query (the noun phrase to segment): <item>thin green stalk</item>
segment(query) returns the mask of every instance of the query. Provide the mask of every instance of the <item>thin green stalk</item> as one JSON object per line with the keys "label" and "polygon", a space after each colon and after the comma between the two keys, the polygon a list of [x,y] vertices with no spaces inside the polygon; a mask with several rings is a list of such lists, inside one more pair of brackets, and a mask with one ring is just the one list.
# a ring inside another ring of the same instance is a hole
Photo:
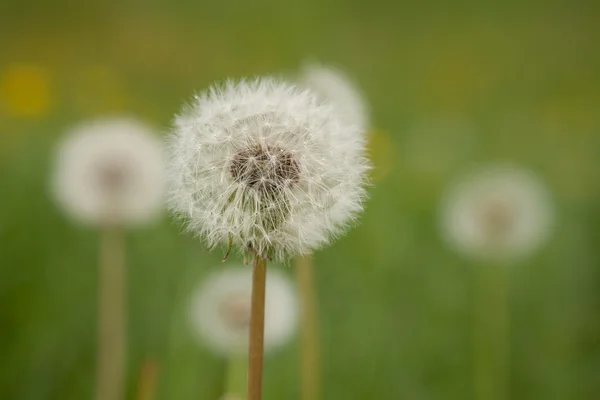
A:
{"label": "thin green stalk", "polygon": [[230,356],[227,365],[226,380],[225,384],[224,399],[229,399],[242,398],[246,389],[248,374],[248,361],[245,355],[243,356],[234,354]]}
{"label": "thin green stalk", "polygon": [[100,233],[99,269],[98,284],[98,322],[97,377],[96,400],[119,400],[123,398],[125,367],[125,262],[125,239],[123,230],[115,227],[106,227]]}
{"label": "thin green stalk", "polygon": [[136,400],[151,400],[155,399],[155,395],[158,371],[158,366],[157,362],[153,359],[146,359],[140,367],[138,377],[136,393]]}
{"label": "thin green stalk", "polygon": [[474,327],[474,351],[475,399],[480,400],[505,400],[510,398],[510,318],[508,289],[509,271],[505,265],[487,265],[476,269],[476,293]]}
{"label": "thin green stalk", "polygon": [[300,353],[300,371],[301,377],[300,400],[318,400],[319,396],[320,387],[319,377],[320,373],[319,352],[316,293],[315,294],[313,265],[312,258],[308,256],[296,258],[296,269],[298,290],[300,301],[300,334],[301,338]]}
{"label": "thin green stalk", "polygon": [[262,400],[262,382],[263,368],[264,346],[264,329],[265,307],[266,277],[266,259],[255,253],[253,263],[251,309],[249,340],[248,378],[247,395],[247,400]]}

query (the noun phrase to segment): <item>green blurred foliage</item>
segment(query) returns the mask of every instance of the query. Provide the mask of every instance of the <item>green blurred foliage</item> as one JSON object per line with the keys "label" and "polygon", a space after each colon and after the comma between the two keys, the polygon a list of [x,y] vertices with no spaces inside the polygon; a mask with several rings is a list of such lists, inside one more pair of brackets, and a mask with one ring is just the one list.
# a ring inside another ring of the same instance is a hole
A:
{"label": "green blurred foliage", "polygon": [[[600,150],[600,44],[599,7],[593,2],[531,2],[397,3],[381,0],[363,2],[348,0],[295,2],[239,1],[166,3],[157,1],[89,2],[39,0],[32,2],[3,1],[0,5],[0,355],[0,399],[87,399],[93,395],[95,350],[97,234],[73,224],[58,212],[48,192],[48,179],[56,139],[74,122],[99,115],[126,113],[137,115],[166,130],[183,101],[215,80],[265,73],[291,74],[307,58],[340,65],[360,84],[371,107],[373,124],[386,140],[371,152],[380,173],[360,225],[315,257],[323,359],[323,399],[473,399],[472,322],[477,303],[476,277],[479,266],[454,254],[440,239],[436,218],[441,193],[450,179],[478,163],[511,160],[539,173],[554,195],[558,222],[550,242],[540,252],[509,269],[511,399],[594,399],[600,391]],[[226,363],[197,345],[189,330],[185,307],[191,290],[209,270],[220,267],[220,253],[210,254],[165,216],[158,224],[128,234],[128,398],[133,398],[141,363],[150,358],[158,363],[158,399],[216,399],[222,389]],[[266,358],[265,399],[292,399],[297,397],[297,342]]]}

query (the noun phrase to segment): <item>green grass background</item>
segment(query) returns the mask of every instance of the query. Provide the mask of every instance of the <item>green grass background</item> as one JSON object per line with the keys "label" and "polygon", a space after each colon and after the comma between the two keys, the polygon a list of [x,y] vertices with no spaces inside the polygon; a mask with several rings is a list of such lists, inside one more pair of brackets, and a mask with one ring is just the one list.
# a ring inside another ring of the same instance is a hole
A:
{"label": "green grass background", "polygon": [[[555,202],[557,222],[549,243],[537,253],[510,268],[510,399],[596,399],[600,388],[600,11],[593,1],[409,2],[340,0],[295,2],[187,1],[176,2],[138,1],[79,2],[70,0],[0,3],[0,83],[0,163],[0,399],[92,399],[95,355],[97,234],[72,224],[56,208],[47,190],[53,149],[59,136],[73,123],[91,117],[125,113],[137,115],[165,131],[182,103],[215,80],[267,73],[290,74],[307,58],[343,67],[364,90],[379,137],[371,144],[377,178],[360,225],[332,246],[316,253],[324,400],[379,399],[474,399],[473,313],[481,299],[476,297],[475,278],[481,266],[464,259],[445,246],[436,227],[439,199],[448,182],[470,168],[485,162],[512,161],[536,171],[547,184]],[[220,268],[221,252],[209,254],[165,215],[158,224],[131,232],[128,238],[128,398],[133,398],[137,373],[145,359],[158,360],[158,399],[217,399],[223,384],[226,363],[195,343],[186,321],[185,308],[190,292],[209,271]],[[296,341],[266,358],[265,399],[296,399],[298,392]],[[43,78],[42,94],[10,85],[7,71],[33,65]],[[42,95],[42,106],[26,111],[13,105],[15,96],[36,103]]]}

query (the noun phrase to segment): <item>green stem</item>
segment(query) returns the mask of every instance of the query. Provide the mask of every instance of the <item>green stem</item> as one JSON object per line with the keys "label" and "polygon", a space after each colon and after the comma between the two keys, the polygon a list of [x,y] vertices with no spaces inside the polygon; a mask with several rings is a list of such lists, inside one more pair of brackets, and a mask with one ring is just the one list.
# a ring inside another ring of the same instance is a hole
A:
{"label": "green stem", "polygon": [[158,371],[158,364],[154,359],[150,358],[145,360],[139,369],[136,393],[136,400],[151,400],[155,399],[156,386]]}
{"label": "green stem", "polygon": [[317,305],[314,284],[313,267],[312,258],[308,256],[296,258],[296,271],[299,297],[300,299],[300,335],[301,339],[300,352],[300,373],[301,377],[300,400],[318,400],[319,396],[319,349],[317,315]]}
{"label": "green stem", "polygon": [[476,268],[476,293],[474,327],[474,356],[475,396],[476,400],[505,400],[510,398],[510,317],[508,291],[509,271],[505,265],[487,265]]}
{"label": "green stem", "polygon": [[232,354],[229,359],[227,365],[226,381],[225,386],[224,398],[228,399],[231,398],[242,398],[245,392],[248,375],[248,361],[246,356],[241,356],[236,354]]}
{"label": "green stem", "polygon": [[96,400],[119,400],[123,398],[125,367],[125,270],[125,239],[123,230],[115,227],[106,227],[100,233],[99,271],[98,282],[98,331]]}

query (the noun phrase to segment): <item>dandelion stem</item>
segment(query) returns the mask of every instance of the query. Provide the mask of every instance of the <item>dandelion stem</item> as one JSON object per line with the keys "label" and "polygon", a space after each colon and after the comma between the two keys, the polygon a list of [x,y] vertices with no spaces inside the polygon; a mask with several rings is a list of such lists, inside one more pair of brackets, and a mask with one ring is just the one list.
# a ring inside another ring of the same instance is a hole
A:
{"label": "dandelion stem", "polygon": [[266,292],[266,259],[255,253],[253,261],[251,310],[249,340],[247,400],[261,400],[262,396],[263,351],[264,343],[265,292]]}
{"label": "dandelion stem", "polygon": [[120,400],[123,396],[124,377],[125,367],[125,279],[124,272],[125,256],[124,233],[121,229],[113,227],[106,227],[100,233],[100,243],[98,289],[98,322],[97,385],[96,400]]}
{"label": "dandelion stem", "polygon": [[508,296],[508,278],[509,272],[505,265],[487,265],[476,269],[477,281],[477,287],[475,321],[474,356],[475,390],[475,399],[480,400],[505,400],[510,398],[510,318]]}
{"label": "dandelion stem", "polygon": [[317,333],[317,308],[313,272],[313,264],[311,256],[304,256],[296,259],[296,269],[298,289],[300,301],[301,352],[300,357],[301,362],[300,369],[301,379],[300,400],[318,400],[319,394],[319,345]]}
{"label": "dandelion stem", "polygon": [[224,398],[235,398],[243,396],[248,374],[248,362],[245,357],[242,357],[236,354],[232,354],[229,359],[227,365],[227,372],[224,395]]}
{"label": "dandelion stem", "polygon": [[155,396],[156,383],[158,371],[158,366],[155,360],[151,359],[146,359],[140,367],[138,378],[136,394],[136,400],[153,400]]}

